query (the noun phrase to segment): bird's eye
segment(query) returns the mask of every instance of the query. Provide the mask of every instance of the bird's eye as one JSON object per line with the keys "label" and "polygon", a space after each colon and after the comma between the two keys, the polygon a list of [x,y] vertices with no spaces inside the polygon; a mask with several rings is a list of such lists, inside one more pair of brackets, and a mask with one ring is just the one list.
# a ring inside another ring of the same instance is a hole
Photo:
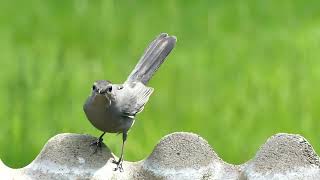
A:
{"label": "bird's eye", "polygon": [[107,89],[108,92],[111,92],[112,90],[112,86],[109,86]]}
{"label": "bird's eye", "polygon": [[93,85],[92,88],[93,92],[94,91],[97,89],[95,85]]}

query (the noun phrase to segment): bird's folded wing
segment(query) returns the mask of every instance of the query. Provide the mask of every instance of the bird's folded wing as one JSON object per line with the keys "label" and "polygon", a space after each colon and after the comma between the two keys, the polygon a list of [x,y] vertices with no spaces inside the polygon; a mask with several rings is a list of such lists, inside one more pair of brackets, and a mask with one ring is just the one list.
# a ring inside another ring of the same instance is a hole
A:
{"label": "bird's folded wing", "polygon": [[135,115],[143,110],[144,106],[148,101],[150,96],[152,93],[154,89],[146,86],[140,82],[134,82],[123,86],[125,87],[123,92],[121,96],[119,96],[118,102],[118,106],[121,113],[125,116],[135,116]]}

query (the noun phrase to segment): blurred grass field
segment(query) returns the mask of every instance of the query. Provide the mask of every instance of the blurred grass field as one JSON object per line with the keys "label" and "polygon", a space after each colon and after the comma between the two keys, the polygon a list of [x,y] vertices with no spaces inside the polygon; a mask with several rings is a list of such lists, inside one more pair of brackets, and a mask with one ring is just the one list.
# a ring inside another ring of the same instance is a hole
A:
{"label": "blurred grass field", "polygon": [[[139,115],[135,124],[129,134],[125,152],[125,160],[136,161],[148,156],[160,138],[169,133],[177,131],[188,131],[197,133],[209,141],[220,157],[230,163],[241,164],[253,157],[260,145],[269,137],[277,132],[300,133],[310,141],[318,153],[320,152],[320,92],[320,2],[315,0],[307,1],[252,1],[193,1],[175,0],[153,1],[69,0],[71,1],[53,0],[46,1],[36,0],[22,1],[0,1],[0,158],[10,167],[23,167],[32,161],[50,137],[62,132],[86,133],[96,136],[101,134],[87,120],[82,110],[82,105],[90,92],[93,81],[100,79],[109,79],[119,83],[124,81],[150,41],[161,32],[167,32],[177,36],[178,40],[176,47],[151,81],[150,86],[154,87],[155,91],[144,111]],[[121,146],[121,136],[107,134],[103,141],[119,156]]]}

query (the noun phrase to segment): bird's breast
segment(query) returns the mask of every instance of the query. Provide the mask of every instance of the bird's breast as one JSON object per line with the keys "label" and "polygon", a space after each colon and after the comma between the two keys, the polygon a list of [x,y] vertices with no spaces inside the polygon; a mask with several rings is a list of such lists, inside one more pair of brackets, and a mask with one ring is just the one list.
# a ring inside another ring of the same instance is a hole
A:
{"label": "bird's breast", "polygon": [[101,99],[101,97],[96,97],[90,96],[85,103],[83,108],[87,118],[91,123],[93,126],[100,130],[104,132],[115,133],[120,133],[126,131],[130,128],[133,123],[134,119],[126,118],[119,115],[116,111],[112,109],[112,104],[110,107],[109,102],[105,97],[105,100]]}

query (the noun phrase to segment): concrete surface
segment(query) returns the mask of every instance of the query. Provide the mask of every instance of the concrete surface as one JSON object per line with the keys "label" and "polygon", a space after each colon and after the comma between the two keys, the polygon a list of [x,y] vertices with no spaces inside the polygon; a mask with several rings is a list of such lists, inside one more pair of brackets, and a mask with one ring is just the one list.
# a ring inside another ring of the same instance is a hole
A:
{"label": "concrete surface", "polygon": [[253,179],[262,180],[302,179],[320,180],[320,162],[319,157],[315,152],[310,144],[301,135],[283,134],[277,134],[269,138],[265,144],[261,146],[255,157],[249,161],[241,165],[234,165],[226,163],[215,153],[206,140],[195,134],[182,132],[178,132],[164,136],[155,147],[150,156],[143,160],[138,162],[129,162],[125,161],[123,165],[124,172],[112,171],[115,166],[111,161],[115,157],[110,150],[105,146],[94,155],[94,149],[88,145],[96,139],[91,136],[66,133],[57,135],[50,139],[33,162],[21,169],[12,169],[7,167],[0,160],[0,179],[60,179],[147,179],[234,179],[240,180]]}

